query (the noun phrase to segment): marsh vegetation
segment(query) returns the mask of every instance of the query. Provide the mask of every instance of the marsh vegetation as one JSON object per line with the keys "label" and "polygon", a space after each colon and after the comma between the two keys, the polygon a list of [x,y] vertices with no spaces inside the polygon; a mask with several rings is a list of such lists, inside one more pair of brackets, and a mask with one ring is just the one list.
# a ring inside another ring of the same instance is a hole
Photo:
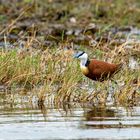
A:
{"label": "marsh vegetation", "polygon": [[[68,2],[64,0],[42,0],[38,1],[26,0],[21,1],[15,0],[7,1],[1,0],[0,3],[0,55],[0,101],[2,104],[6,102],[10,106],[25,103],[25,99],[23,102],[23,98],[27,98],[27,103],[37,102],[38,107],[50,104],[60,108],[65,104],[73,103],[76,104],[87,104],[96,107],[100,106],[104,108],[109,105],[114,106],[132,107],[140,105],[140,23],[140,5],[139,0],[130,0],[102,1],[90,0],[87,2],[83,0],[73,0]],[[115,83],[109,80],[102,82],[95,82],[90,80],[83,76],[80,70],[78,61],[73,59],[73,55],[77,50],[82,50],[88,53],[90,58],[94,58],[117,64],[118,63],[123,62],[123,69],[113,77]],[[5,110],[8,106],[4,106]]]}
{"label": "marsh vegetation", "polygon": [[[72,1],[69,3],[62,1],[39,1],[32,1],[16,2],[12,4],[10,2],[4,3],[2,0],[1,11],[2,12],[1,19],[1,35],[0,67],[1,65],[0,74],[0,84],[6,88],[21,88],[27,91],[33,92],[36,88],[41,90],[37,92],[39,101],[43,101],[51,95],[57,101],[84,101],[88,100],[93,103],[98,92],[103,100],[106,104],[107,94],[111,93],[110,88],[113,89],[112,93],[116,102],[129,103],[134,101],[139,98],[139,89],[140,83],[139,79],[140,73],[139,68],[140,50],[139,38],[140,32],[138,28],[137,14],[139,13],[138,8],[139,3],[130,1],[128,2],[124,1],[108,2],[108,5],[104,2],[89,1],[89,3]],[[124,66],[121,72],[117,74],[114,78],[118,83],[118,85],[114,85],[108,81],[101,83],[91,81],[83,77],[79,70],[77,61],[73,60],[72,56],[76,50],[83,50],[90,54],[90,57],[110,62],[117,63],[123,62]],[[8,6],[10,8],[5,15],[5,12]],[[135,18],[136,15],[136,19],[130,20],[130,18]],[[135,12],[134,16],[131,15]]]}

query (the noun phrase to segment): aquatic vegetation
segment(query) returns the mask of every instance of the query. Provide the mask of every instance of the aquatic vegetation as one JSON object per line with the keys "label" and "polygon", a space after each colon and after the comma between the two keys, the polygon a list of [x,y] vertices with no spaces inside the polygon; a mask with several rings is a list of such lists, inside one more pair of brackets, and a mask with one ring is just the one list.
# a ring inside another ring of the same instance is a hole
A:
{"label": "aquatic vegetation", "polygon": [[[138,69],[132,70],[129,68],[127,64],[122,69],[119,73],[114,76],[114,80],[117,82],[117,86],[115,83],[109,83],[109,80],[104,82],[94,82],[89,80],[82,75],[79,68],[79,62],[74,60],[72,56],[73,56],[74,50],[72,49],[64,49],[60,46],[59,48],[55,48],[43,50],[44,51],[34,49],[29,47],[28,49],[24,48],[23,50],[17,48],[9,51],[1,50],[0,61],[0,81],[1,85],[4,85],[8,87],[15,88],[21,88],[27,89],[28,92],[37,92],[35,93],[38,97],[39,103],[43,103],[45,100],[49,100],[49,98],[52,98],[54,102],[58,103],[61,102],[84,102],[88,101],[96,104],[101,103],[106,104],[108,99],[108,94],[112,94],[111,96],[111,100],[115,99],[115,103],[128,103],[130,102],[134,104],[139,101],[140,96],[139,91],[139,80],[140,74]],[[114,54],[114,59],[112,56],[112,61],[118,61]],[[123,59],[125,58],[122,54],[118,59]],[[34,89],[38,88],[38,92]],[[91,51],[88,48],[87,51]],[[105,55],[102,57],[106,57],[106,53]]]}
{"label": "aquatic vegetation", "polygon": [[[1,25],[0,30],[0,84],[6,88],[14,90],[20,89],[27,94],[29,94],[31,98],[35,95],[39,103],[41,104],[48,100],[55,103],[66,102],[89,102],[95,104],[101,104],[106,105],[110,99],[112,103],[121,104],[126,104],[135,105],[139,104],[140,98],[140,76],[139,63],[140,65],[139,50],[140,46],[139,41],[140,30],[131,26],[136,25],[139,27],[139,2],[135,0],[135,2],[131,0],[125,1],[118,0],[114,2],[110,1],[98,1],[90,0],[89,3],[82,1],[70,1],[69,3],[65,1],[58,2],[43,0],[39,1],[26,0],[17,2],[15,6],[9,1],[0,5],[0,9],[1,13],[0,20]],[[89,55],[101,60],[113,63],[118,63],[122,62],[124,66],[121,71],[114,76],[114,80],[118,84],[112,83],[108,80],[102,83],[90,81],[81,74],[78,62],[72,58],[73,53],[78,50],[85,50]]]}

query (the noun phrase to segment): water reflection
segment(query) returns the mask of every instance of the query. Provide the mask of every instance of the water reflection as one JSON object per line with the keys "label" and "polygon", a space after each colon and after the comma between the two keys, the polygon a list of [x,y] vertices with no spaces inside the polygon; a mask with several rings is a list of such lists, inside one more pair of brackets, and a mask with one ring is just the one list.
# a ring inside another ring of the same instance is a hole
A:
{"label": "water reflection", "polygon": [[89,111],[85,112],[84,115],[87,121],[93,121],[97,120],[101,121],[105,119],[107,117],[115,117],[115,110],[106,108],[104,108],[95,107]]}
{"label": "water reflection", "polygon": [[139,125],[140,117],[140,112],[138,116],[138,119],[134,114],[139,111],[139,108],[137,107],[133,109],[131,108],[124,109],[124,108],[115,108],[110,107],[112,108],[94,108],[91,110],[84,113],[84,117],[86,118],[86,122],[82,123],[86,126],[86,128],[92,127],[93,128],[103,129],[108,128],[124,128],[139,127],[140,129],[140,123]]}
{"label": "water reflection", "polygon": [[3,95],[0,99],[0,132],[1,130],[0,137],[2,139],[26,139],[30,140],[35,139],[105,139],[103,138],[110,139],[140,139],[140,107],[126,108],[109,106],[111,107],[96,107],[89,104],[65,103],[60,103],[56,105],[54,104],[39,104],[36,102],[29,102],[28,98],[24,99],[24,102],[20,100],[20,101],[15,103],[11,100],[5,103],[5,98]]}

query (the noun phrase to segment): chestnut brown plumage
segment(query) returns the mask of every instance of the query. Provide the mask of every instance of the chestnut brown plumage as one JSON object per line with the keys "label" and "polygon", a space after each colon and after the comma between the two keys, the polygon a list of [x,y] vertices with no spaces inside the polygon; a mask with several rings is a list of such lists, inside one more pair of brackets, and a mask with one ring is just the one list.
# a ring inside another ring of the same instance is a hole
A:
{"label": "chestnut brown plumage", "polygon": [[121,69],[122,65],[123,64],[113,64],[98,60],[93,59],[89,60],[88,57],[88,55],[84,52],[78,52],[75,56],[75,58],[79,58],[81,61],[80,66],[83,74],[87,77],[93,80],[98,81],[102,81],[106,80],[111,77],[115,74]]}
{"label": "chestnut brown plumage", "polygon": [[87,66],[87,67],[89,71],[87,74],[84,75],[93,80],[99,81],[101,81],[105,80],[109,78],[113,75],[119,71],[122,65],[120,64],[111,64],[103,61],[95,60],[90,60],[88,65]]}

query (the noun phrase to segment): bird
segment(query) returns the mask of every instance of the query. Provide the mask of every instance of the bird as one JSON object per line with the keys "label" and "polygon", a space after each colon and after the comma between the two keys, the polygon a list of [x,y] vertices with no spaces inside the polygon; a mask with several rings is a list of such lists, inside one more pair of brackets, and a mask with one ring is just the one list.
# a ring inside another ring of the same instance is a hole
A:
{"label": "bird", "polygon": [[92,80],[101,82],[106,80],[110,78],[119,71],[122,67],[122,63],[118,64],[114,64],[99,60],[93,59],[90,60],[87,53],[83,51],[79,51],[79,52],[74,54],[74,58],[76,58],[80,59],[80,66],[81,70],[84,75]]}

